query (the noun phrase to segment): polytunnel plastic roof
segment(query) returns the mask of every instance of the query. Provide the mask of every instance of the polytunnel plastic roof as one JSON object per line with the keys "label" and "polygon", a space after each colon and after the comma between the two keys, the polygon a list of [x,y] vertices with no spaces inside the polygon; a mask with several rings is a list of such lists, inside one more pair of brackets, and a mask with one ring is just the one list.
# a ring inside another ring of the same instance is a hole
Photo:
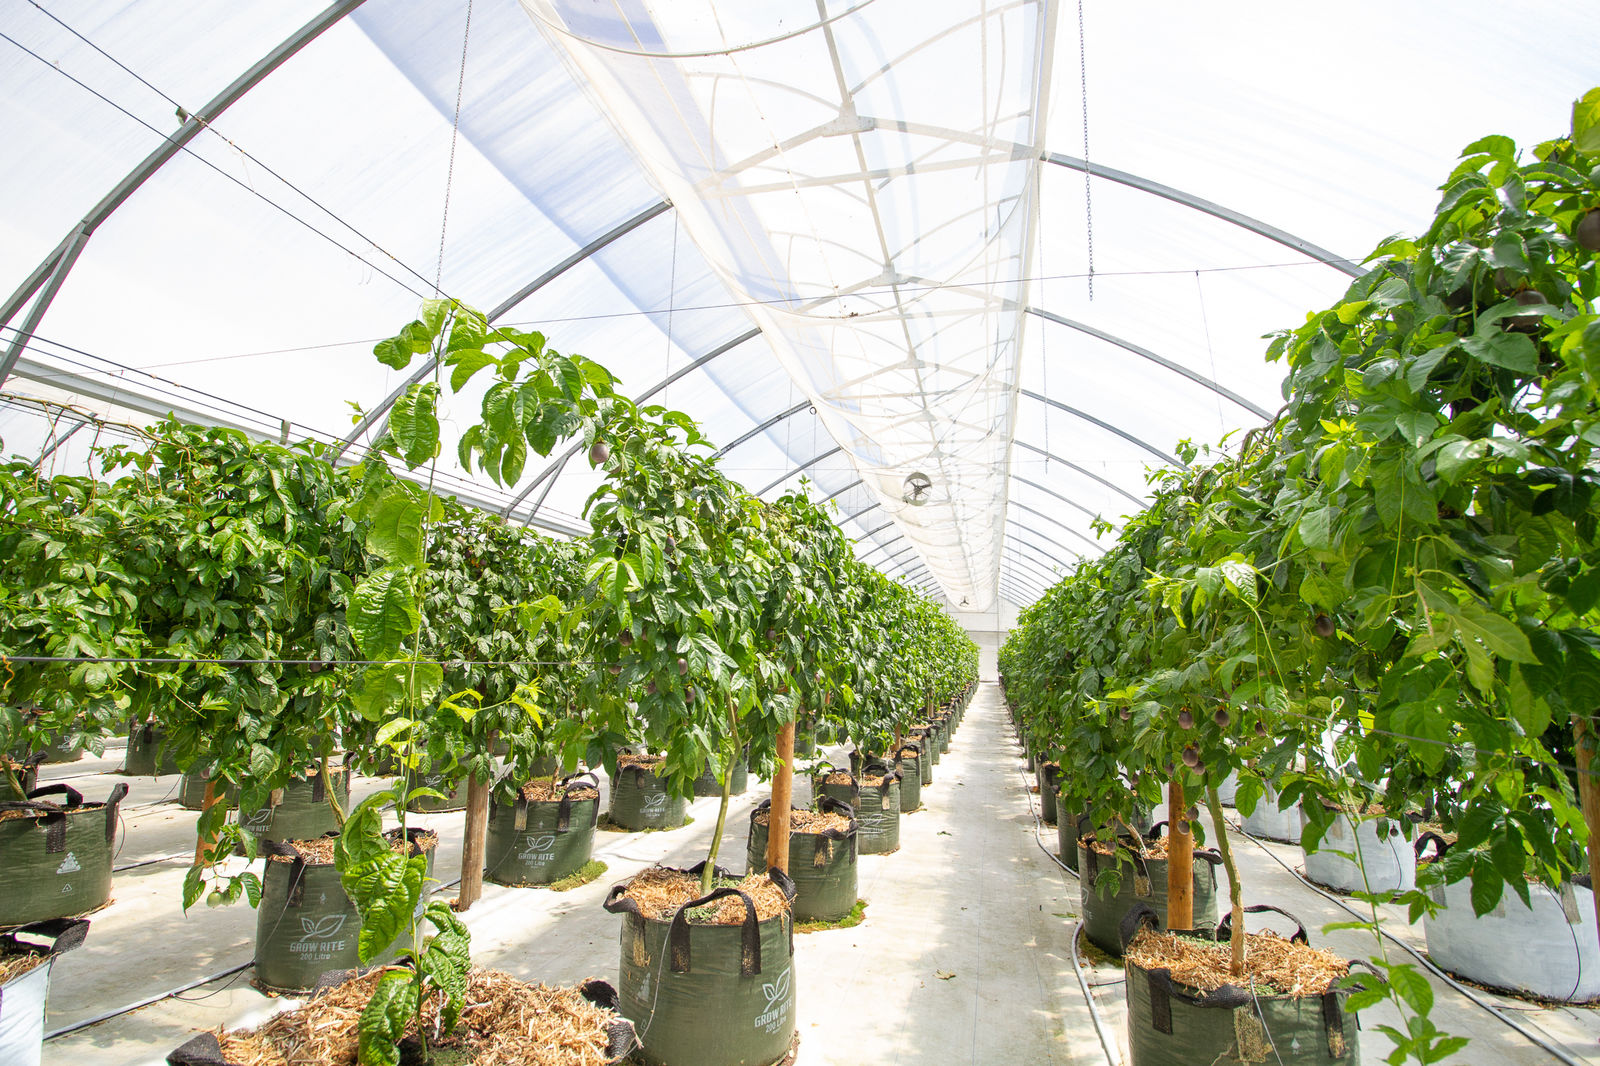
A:
{"label": "polytunnel plastic roof", "polygon": [[[1117,525],[1144,502],[1146,466],[1175,462],[1176,444],[1262,423],[1280,404],[1281,369],[1263,362],[1264,336],[1333,301],[1379,239],[1423,228],[1456,154],[1480,135],[1505,132],[1525,146],[1565,130],[1571,101],[1600,80],[1600,22],[1553,3],[1417,5],[937,3],[932,0],[614,0],[340,0],[255,0],[199,5],[176,0],[27,0],[0,12],[0,105],[7,148],[0,200],[0,358],[15,359],[0,405],[4,447],[58,470],[81,468],[92,440],[114,432],[35,401],[63,402],[111,421],[144,422],[164,412],[270,435],[365,443],[350,404],[377,415],[408,377],[376,364],[370,351],[437,289],[610,366],[630,393],[691,413],[719,446],[727,473],[768,499],[808,479],[870,563],[975,611],[1029,603],[1078,561],[1103,551],[1095,516]],[[447,440],[439,482],[466,500],[555,532],[576,533],[597,474],[562,451],[507,492],[459,469]],[[447,435],[477,410],[470,395],[457,401]]]}

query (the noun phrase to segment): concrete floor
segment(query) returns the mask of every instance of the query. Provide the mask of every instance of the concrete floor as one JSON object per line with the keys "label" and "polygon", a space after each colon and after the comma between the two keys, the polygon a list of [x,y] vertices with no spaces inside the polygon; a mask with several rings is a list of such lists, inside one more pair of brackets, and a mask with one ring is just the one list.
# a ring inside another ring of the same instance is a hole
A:
{"label": "concrete floor", "polygon": [[[859,927],[797,937],[799,1064],[1107,1063],[1071,965],[1071,933],[1079,910],[1079,885],[1053,861],[1055,830],[1037,828],[1026,774],[996,686],[985,682],[924,796],[925,810],[903,817],[899,853],[860,858],[860,892],[869,904]],[[59,960],[51,986],[49,1030],[67,1026],[248,961],[252,952],[255,914],[243,906],[180,912],[180,885],[192,846],[194,815],[175,805],[177,777],[133,779],[118,865],[180,855],[118,873],[112,905],[95,915],[87,945]],[[691,804],[691,826],[648,834],[599,833],[595,853],[610,869],[598,881],[567,893],[485,886],[484,898],[466,915],[477,963],[553,984],[616,976],[620,921],[599,906],[610,885],[655,862],[687,866],[705,856],[716,817],[716,799]],[[294,1000],[271,1000],[249,987],[249,969],[45,1044],[45,1066],[116,1066],[157,1063],[196,1028],[250,1024]],[[1293,880],[1268,854],[1269,847],[1293,867],[1302,861],[1294,846],[1256,845],[1235,836],[1248,897],[1282,905],[1304,920],[1315,942],[1356,958],[1376,953],[1372,936],[1348,931],[1319,936],[1321,924],[1349,916]],[[1557,1061],[1438,981],[1435,1024],[1473,1039],[1460,1063],[1545,1063]],[[1591,1009],[1547,1008],[1490,995],[1580,1062],[1600,1061],[1600,1014]],[[1108,964],[1086,970],[1120,1058],[1126,1055],[1120,967]],[[749,811],[766,793],[755,781],[732,805],[721,849],[723,864],[741,869]],[[110,791],[118,756],[46,769],[46,780],[70,779],[92,799]],[[457,876],[463,815],[449,813],[409,819],[441,832],[436,875],[446,882]],[[1387,1007],[1365,1013],[1365,1061],[1378,1063],[1390,1050],[1374,1025],[1398,1021]],[[1396,934],[1421,946],[1421,933],[1391,915]],[[377,783],[357,781],[358,796]]]}

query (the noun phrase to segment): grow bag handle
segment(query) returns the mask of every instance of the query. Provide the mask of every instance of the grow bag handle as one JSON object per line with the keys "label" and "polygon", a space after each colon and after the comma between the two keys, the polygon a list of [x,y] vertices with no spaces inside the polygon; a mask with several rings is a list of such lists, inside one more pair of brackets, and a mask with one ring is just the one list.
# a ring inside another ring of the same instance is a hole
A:
{"label": "grow bag handle", "polygon": [[[408,857],[415,857],[425,855],[426,851],[419,842],[418,838],[427,833],[426,829],[419,827],[407,827],[404,831],[408,847]],[[337,830],[324,834],[325,837],[338,835]]]}
{"label": "grow bag handle", "polygon": [[[88,933],[89,920],[81,918],[53,918],[27,924],[0,935],[0,949],[20,949],[29,953],[53,956],[75,949],[83,943]],[[20,935],[34,936],[49,939],[52,943],[47,947],[17,940]]]}
{"label": "grow bag handle", "polygon": [[113,788],[107,799],[105,807],[105,839],[108,846],[114,842],[118,810],[121,800],[126,797],[130,790],[130,786],[126,783],[118,783]]}
{"label": "grow bag handle", "polygon": [[208,1031],[196,1035],[168,1054],[165,1061],[170,1066],[228,1066],[222,1054],[219,1041],[216,1034]]}
{"label": "grow bag handle", "polygon": [[1450,844],[1442,838],[1439,834],[1430,831],[1420,834],[1414,845],[1415,855],[1420,862],[1423,858],[1425,846],[1431,842],[1435,847],[1434,860],[1442,859],[1450,848]]}
{"label": "grow bag handle", "polygon": [[741,952],[740,975],[746,978],[761,974],[762,967],[759,923],[754,902],[748,893],[735,887],[724,886],[680,906],[672,919],[668,934],[672,973],[685,974],[691,972],[690,944],[687,912],[691,909],[736,894],[745,905],[745,915],[741,925]]}
{"label": "grow bag handle", "polygon": [[65,809],[71,809],[81,806],[83,802],[83,797],[81,792],[64,783],[54,783],[40,786],[31,790],[26,794],[30,801],[44,796],[60,794],[66,796]]}
{"label": "grow bag handle", "polygon": [[608,982],[598,979],[591,979],[578,986],[578,992],[586,1001],[599,1008],[613,1012],[616,1016],[606,1026],[607,1041],[606,1058],[607,1063],[617,1062],[629,1055],[640,1045],[634,1024],[621,1016],[620,998],[615,988]]}
{"label": "grow bag handle", "polygon": [[1128,946],[1143,928],[1159,931],[1161,922],[1156,912],[1148,903],[1137,903],[1124,916],[1119,924],[1119,942],[1125,954]]}
{"label": "grow bag handle", "polygon": [[[570,828],[570,819],[573,800],[571,793],[575,787],[593,787],[598,791],[598,777],[589,771],[581,771],[566,776],[562,780],[562,794],[558,807],[556,829],[563,832]],[[596,803],[593,813],[596,824],[598,817],[598,803]]]}
{"label": "grow bag handle", "polygon": [[[1260,913],[1276,913],[1287,918],[1295,924],[1296,930],[1290,941],[1308,945],[1308,937],[1303,922],[1288,911],[1273,905],[1252,905],[1244,908],[1245,914]],[[1214,939],[1220,941],[1231,936],[1231,911],[1216,926]]]}

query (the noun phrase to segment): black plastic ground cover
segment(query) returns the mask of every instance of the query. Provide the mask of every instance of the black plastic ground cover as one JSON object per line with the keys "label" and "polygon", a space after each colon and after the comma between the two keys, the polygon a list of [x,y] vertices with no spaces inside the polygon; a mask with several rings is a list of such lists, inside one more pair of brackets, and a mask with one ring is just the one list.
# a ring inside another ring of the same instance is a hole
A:
{"label": "black plastic ground cover", "polygon": [[[824,796],[817,804],[818,811],[840,814],[850,821],[847,830],[818,833],[791,832],[788,873],[795,886],[793,905],[795,919],[802,922],[842,920],[850,914],[856,902],[859,884],[857,859],[859,826],[852,808],[839,801]],[[769,826],[757,823],[757,815],[771,810],[771,802],[768,798],[751,811],[747,850],[747,875],[765,871]]]}
{"label": "black plastic ground cover", "polygon": [[87,914],[109,901],[112,884],[112,866],[119,805],[130,789],[126,784],[115,785],[105,803],[85,803],[82,794],[70,786],[57,783],[30,789],[27,800],[0,802],[0,852],[0,927],[19,926],[45,920]]}
{"label": "black plastic ground cover", "polygon": [[[623,914],[619,990],[622,1014],[636,1025],[643,1046],[636,1056],[652,1066],[765,1066],[786,1057],[795,1034],[794,917],[788,912],[760,922],[748,895],[730,887],[720,888],[679,908],[670,922],[645,918],[625,895],[627,882],[614,886],[604,905],[608,911]],[[747,917],[737,926],[689,924],[687,911],[730,895],[741,896]],[[771,871],[772,878],[792,900],[795,886],[781,871]],[[686,871],[698,876],[703,864]]]}
{"label": "black plastic ground cover", "polygon": [[586,786],[598,790],[598,778],[591,772],[580,772],[563,778],[560,800],[530,802],[519,795],[512,804],[490,799],[485,848],[485,879],[493,883],[515,887],[547,885],[577,873],[591,859],[599,810],[599,798],[575,799],[571,793]]}

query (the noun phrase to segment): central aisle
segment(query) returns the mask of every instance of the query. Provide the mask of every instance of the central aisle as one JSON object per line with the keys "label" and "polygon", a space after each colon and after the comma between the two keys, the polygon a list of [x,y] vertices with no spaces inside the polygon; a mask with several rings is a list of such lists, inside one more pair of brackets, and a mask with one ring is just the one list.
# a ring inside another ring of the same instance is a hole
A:
{"label": "central aisle", "polygon": [[856,928],[815,933],[798,937],[800,1064],[1104,1063],[1105,1059],[1071,966],[1069,936],[1077,906],[1077,886],[1037,845],[1027,786],[997,684],[982,682],[948,752],[933,770],[934,784],[923,791],[925,809],[902,817],[900,851],[893,855],[861,857],[860,895],[868,901],[865,922]]}

